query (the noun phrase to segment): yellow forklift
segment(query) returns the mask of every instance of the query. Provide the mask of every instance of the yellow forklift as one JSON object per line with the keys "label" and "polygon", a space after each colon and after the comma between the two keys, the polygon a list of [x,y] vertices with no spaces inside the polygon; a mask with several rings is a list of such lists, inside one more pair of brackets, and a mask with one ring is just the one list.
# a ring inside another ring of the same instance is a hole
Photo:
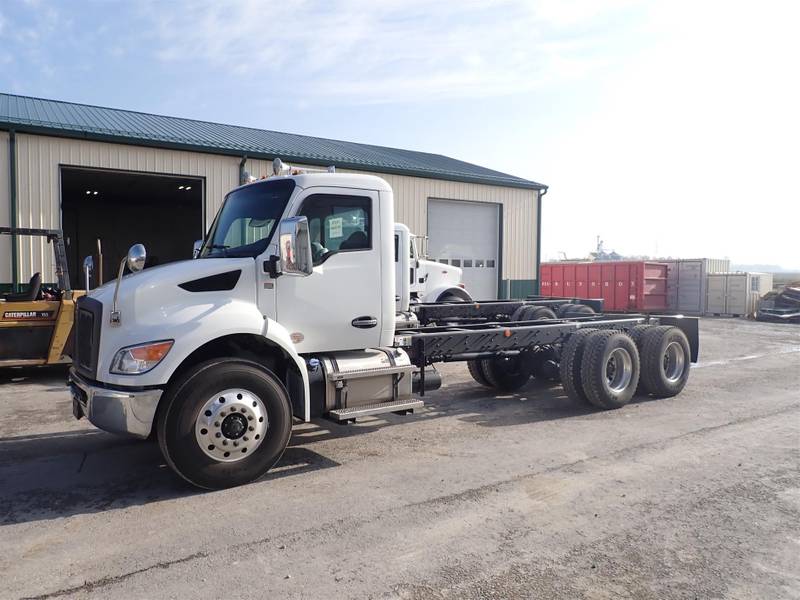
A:
{"label": "yellow forklift", "polygon": [[73,292],[70,285],[64,240],[61,230],[0,227],[0,235],[46,237],[54,250],[57,288],[43,286],[41,274],[36,272],[31,278],[26,291],[0,295],[0,367],[30,366],[69,362],[70,358],[76,297],[86,292]]}

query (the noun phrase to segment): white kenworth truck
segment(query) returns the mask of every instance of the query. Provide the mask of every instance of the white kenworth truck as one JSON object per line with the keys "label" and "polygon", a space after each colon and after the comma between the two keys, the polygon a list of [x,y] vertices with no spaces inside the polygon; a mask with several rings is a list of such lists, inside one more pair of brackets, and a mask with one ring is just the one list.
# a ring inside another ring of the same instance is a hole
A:
{"label": "white kenworth truck", "polygon": [[506,392],[521,389],[533,375],[561,379],[568,396],[603,409],[620,408],[638,391],[662,398],[682,391],[698,351],[697,320],[686,318],[599,314],[600,302],[551,298],[511,301],[410,303],[412,280],[395,273],[410,273],[412,254],[396,244],[393,193],[384,179],[370,175],[289,172],[276,160],[276,176],[239,187],[228,194],[195,259],[142,270],[147,256],[142,245],[134,245],[120,267],[118,278],[77,300],[74,358],[69,377],[75,417],[85,416],[100,429],[145,438],[156,437],[167,463],[192,485],[210,489],[241,485],[263,476],[280,458],[290,438],[293,418],[303,421],[325,416],[341,423],[380,413],[409,413],[423,405],[420,397],[442,383],[434,363],[463,360],[477,383]]}

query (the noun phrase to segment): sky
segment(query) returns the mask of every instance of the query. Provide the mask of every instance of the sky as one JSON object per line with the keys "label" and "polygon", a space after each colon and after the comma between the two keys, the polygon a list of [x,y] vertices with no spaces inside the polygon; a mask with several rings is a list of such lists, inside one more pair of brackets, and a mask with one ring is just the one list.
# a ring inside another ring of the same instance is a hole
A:
{"label": "sky", "polygon": [[340,1],[174,0],[123,2],[92,0],[0,0],[0,91],[439,153],[544,183],[550,188],[543,200],[543,259],[586,256],[600,235],[607,249],[630,255],[729,258],[740,264],[771,264],[800,271],[800,195],[795,179],[800,171],[800,34],[800,2],[572,0],[346,0]]}

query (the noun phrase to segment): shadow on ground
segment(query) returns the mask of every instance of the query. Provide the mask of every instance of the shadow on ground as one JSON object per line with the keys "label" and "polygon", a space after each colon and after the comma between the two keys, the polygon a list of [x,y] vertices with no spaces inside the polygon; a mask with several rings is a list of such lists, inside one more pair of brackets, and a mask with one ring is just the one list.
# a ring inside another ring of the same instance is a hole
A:
{"label": "shadow on ground", "polygon": [[[186,484],[166,466],[156,443],[115,436],[95,429],[79,429],[39,434],[16,434],[12,431],[0,431],[0,525],[38,521],[123,508],[202,493]],[[392,414],[369,419],[354,425],[341,425],[322,419],[296,426],[288,448],[277,467],[265,477],[267,481],[340,466],[333,458],[319,453],[322,442],[337,438],[368,435],[388,425],[413,424],[415,420],[428,420],[449,417],[487,427],[506,427],[565,418],[598,417],[596,409],[566,399],[559,384],[533,382],[519,393],[498,395],[469,381],[456,383],[426,396],[426,407],[415,416],[405,417]],[[51,384],[63,391],[63,370],[56,369],[13,374],[0,374],[0,381],[29,382],[42,386],[42,391],[49,391]],[[57,415],[47,415],[49,422],[64,422],[68,418],[68,396],[62,401],[59,395]],[[25,408],[20,412],[36,419],[33,410]],[[0,386],[0,402],[5,400]],[[53,412],[56,408],[38,409]]]}

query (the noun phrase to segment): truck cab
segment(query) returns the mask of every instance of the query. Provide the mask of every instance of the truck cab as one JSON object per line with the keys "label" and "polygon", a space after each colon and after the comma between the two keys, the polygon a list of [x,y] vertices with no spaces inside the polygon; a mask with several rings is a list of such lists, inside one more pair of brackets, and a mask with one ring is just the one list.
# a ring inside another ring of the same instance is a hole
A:
{"label": "truck cab", "polygon": [[[261,467],[278,459],[280,452],[256,462],[269,427],[280,438],[289,434],[292,417],[307,421],[314,415],[389,400],[401,403],[410,396],[411,365],[401,349],[392,348],[395,324],[394,206],[391,187],[380,177],[334,173],[282,174],[238,187],[228,194],[194,260],[178,262],[130,273],[92,291],[78,303],[76,321],[76,355],[70,377],[75,395],[75,415],[85,414],[99,428],[145,438],[156,433],[169,463],[194,484],[215,488],[223,478],[197,472],[201,463],[214,472],[257,462]],[[353,394],[358,384],[330,383],[330,373],[349,370],[369,372],[357,380],[368,392]],[[183,455],[177,437],[196,433],[191,461]]]}
{"label": "truck cab", "polygon": [[452,302],[471,302],[472,298],[461,282],[462,270],[457,267],[429,260],[425,252],[426,238],[412,233],[406,225],[397,222],[394,229],[395,246],[397,308],[400,313],[407,311],[409,307],[404,304],[407,296],[409,303]]}

